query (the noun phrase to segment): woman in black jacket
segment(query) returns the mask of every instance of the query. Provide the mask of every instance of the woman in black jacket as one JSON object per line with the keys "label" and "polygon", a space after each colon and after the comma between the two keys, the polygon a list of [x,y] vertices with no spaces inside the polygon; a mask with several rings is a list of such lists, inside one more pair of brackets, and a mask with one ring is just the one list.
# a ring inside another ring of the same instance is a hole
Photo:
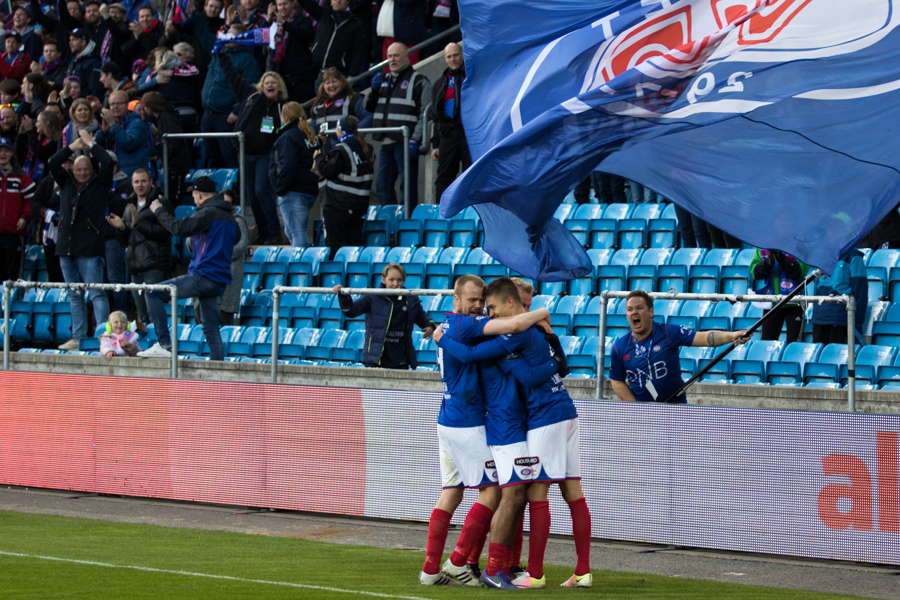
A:
{"label": "woman in black jacket", "polygon": [[258,235],[258,243],[265,245],[275,245],[283,242],[275,199],[271,192],[268,176],[270,152],[282,124],[281,113],[283,105],[287,102],[288,94],[285,82],[279,74],[273,71],[266,71],[255,86],[246,81],[235,68],[227,52],[220,52],[218,56],[221,69],[241,108],[234,128],[235,132],[242,131],[245,135],[245,170],[249,197]]}
{"label": "woman in black jacket", "polygon": [[[163,151],[162,136],[167,133],[174,134],[184,134],[181,118],[174,111],[168,108],[166,99],[160,92],[152,91],[144,94],[141,99],[145,112],[148,116],[145,120],[157,127],[159,143],[155,145],[157,154],[163,161]],[[184,183],[192,163],[192,159],[188,141],[182,138],[167,139],[168,159],[168,170],[166,174],[169,181],[168,196],[174,199],[174,204],[181,204]]]}
{"label": "woman in black jacket", "polygon": [[312,170],[313,162],[313,153],[320,148],[318,139],[307,121],[305,112],[298,102],[289,102],[282,108],[282,120],[284,124],[278,132],[278,137],[272,149],[269,166],[269,175],[284,220],[285,232],[291,246],[302,247],[309,247],[308,228],[308,214],[315,203],[318,190],[318,178]]}
{"label": "woman in black jacket", "polygon": [[[377,367],[393,369],[415,369],[417,365],[416,354],[412,339],[413,324],[418,325],[423,331],[425,338],[430,337],[434,330],[435,324],[422,307],[418,296],[384,296],[364,295],[354,302],[350,296],[339,293],[343,286],[337,285],[332,290],[337,294],[341,309],[346,317],[353,318],[365,313],[365,337],[362,360],[367,367]],[[389,263],[383,268],[381,288],[394,289],[403,288],[406,272],[399,263]]]}

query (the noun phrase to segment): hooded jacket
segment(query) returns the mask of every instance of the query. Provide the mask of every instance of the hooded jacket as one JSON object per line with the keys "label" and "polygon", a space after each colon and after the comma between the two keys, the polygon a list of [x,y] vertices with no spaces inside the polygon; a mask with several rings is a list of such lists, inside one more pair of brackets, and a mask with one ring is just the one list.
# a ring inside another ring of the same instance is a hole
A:
{"label": "hooded jacket", "polygon": [[96,52],[97,48],[95,42],[90,40],[84,50],[76,56],[70,56],[67,66],[67,75],[75,75],[80,79],[82,87],[82,97],[89,95],[93,95],[99,98],[103,98],[105,90],[99,79],[101,65],[101,61]]}
{"label": "hooded jacket", "polygon": [[[130,273],[142,273],[153,270],[169,271],[171,267],[171,251],[172,235],[159,222],[155,215],[150,209],[150,204],[157,199],[162,203],[165,210],[171,211],[172,207],[166,199],[159,194],[155,186],[151,191],[144,206],[138,209],[136,194],[132,193],[127,199],[128,204],[122,216],[126,227],[124,231],[117,230],[116,235],[118,241],[126,247],[126,259]],[[136,224],[133,216],[136,210],[138,216]]]}
{"label": "hooded jacket", "polygon": [[102,226],[105,222],[106,207],[109,201],[114,165],[107,151],[98,144],[94,144],[90,152],[93,161],[99,165],[89,179],[81,186],[77,185],[72,174],[63,168],[63,163],[74,154],[68,147],[64,147],[49,160],[48,167],[53,178],[60,187],[60,214],[56,250],[57,256],[76,257],[90,257],[105,256],[105,237]]}

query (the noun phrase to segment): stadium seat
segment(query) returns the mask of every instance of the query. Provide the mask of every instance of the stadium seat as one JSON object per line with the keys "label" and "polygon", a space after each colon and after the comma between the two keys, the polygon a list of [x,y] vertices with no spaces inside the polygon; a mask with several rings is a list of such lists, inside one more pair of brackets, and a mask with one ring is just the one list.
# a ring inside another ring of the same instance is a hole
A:
{"label": "stadium seat", "polygon": [[[746,306],[744,313],[738,316],[732,317],[732,330],[740,330],[747,329],[753,325],[761,319],[763,315],[763,309],[753,303],[744,305]],[[759,336],[759,331],[758,329],[754,336]]]}
{"label": "stadium seat", "polygon": [[890,302],[884,301],[870,301],[866,308],[866,315],[862,333],[867,339],[871,339],[874,327],[874,322],[881,320],[890,306]]}
{"label": "stadium seat", "polygon": [[239,338],[230,342],[228,346],[228,350],[227,354],[230,356],[252,356],[251,351],[252,344],[259,343],[264,343],[271,334],[271,328],[258,326],[241,327],[243,330]]}
{"label": "stadium seat", "polygon": [[626,219],[630,217],[636,205],[629,203],[612,203],[607,205],[603,213],[603,217],[618,220]]}
{"label": "stadium seat", "polygon": [[418,204],[412,211],[410,218],[402,218],[398,220],[397,227],[397,246],[415,247],[423,245],[423,233],[426,220],[438,218],[438,213],[439,205]]}
{"label": "stadium seat", "polygon": [[627,282],[626,289],[630,290],[634,290],[638,289],[650,292],[656,290],[656,279],[659,265],[667,264],[676,250],[669,248],[649,248],[643,252],[638,264],[629,267],[627,273]]}
{"label": "stadium seat", "polygon": [[647,226],[647,246],[651,248],[673,248],[677,246],[678,226],[676,219],[655,218],[648,220]]}
{"label": "stadium seat", "polygon": [[824,348],[822,344],[818,344],[799,342],[793,342],[786,346],[780,360],[769,361],[766,374],[766,381],[771,384],[780,385],[794,385],[803,383],[803,374],[805,367],[808,362],[817,360]]}
{"label": "stadium seat", "polygon": [[426,219],[424,226],[422,244],[429,247],[442,248],[446,247],[449,243],[450,221],[438,217]]}
{"label": "stadium seat", "polygon": [[317,344],[323,332],[315,328],[301,328],[295,330],[293,335],[279,348],[279,358],[292,359],[305,359],[305,352],[308,347]]}
{"label": "stadium seat", "polygon": [[453,275],[456,266],[463,261],[469,252],[469,248],[460,248],[448,247],[441,251],[434,262],[426,263],[425,270],[425,280],[424,287],[428,289],[452,289]]}
{"label": "stadium seat", "polygon": [[597,292],[608,290],[617,291],[623,291],[626,284],[626,269],[631,265],[638,264],[644,251],[643,249],[622,249],[616,251],[608,265],[600,265],[597,269]]}
{"label": "stadium seat", "polygon": [[414,342],[414,347],[416,351],[416,357],[419,365],[425,367],[437,365],[437,347],[432,338],[420,338],[418,342]]}
{"label": "stadium seat", "polygon": [[[369,287],[378,288],[381,284],[382,273],[385,266],[391,262],[405,265],[410,262],[416,249],[411,247],[398,247],[389,248],[383,260],[374,262],[372,268],[372,278]],[[406,287],[410,287],[407,283]]]}
{"label": "stadium seat", "polygon": [[[882,367],[891,365],[897,356],[899,350],[895,347],[871,345],[861,347],[856,357],[855,367],[856,373],[856,382],[863,381],[874,384],[878,382],[878,370]],[[841,368],[841,385],[846,384],[848,379],[848,367],[845,363]]]}
{"label": "stadium seat", "polygon": [[805,384],[809,384],[816,381],[830,382],[839,385],[841,371],[843,366],[847,365],[847,355],[848,349],[847,344],[828,344],[816,360],[807,362],[803,374],[803,379]]}
{"label": "stadium seat", "polygon": [[642,248],[648,246],[645,236],[645,232],[647,228],[647,220],[632,217],[618,221],[618,226],[615,235],[615,247],[621,249],[629,249]]}
{"label": "stadium seat", "polygon": [[587,252],[593,266],[592,272],[585,276],[569,280],[567,284],[567,293],[571,295],[586,295],[596,292],[597,271],[599,266],[608,264],[615,252],[610,249],[589,249]]}
{"label": "stadium seat", "polygon": [[691,265],[700,264],[706,253],[706,249],[698,248],[681,248],[675,252],[668,264],[659,266],[657,273],[657,291],[681,293],[687,291],[688,271]]}
{"label": "stadium seat", "polygon": [[319,266],[319,286],[331,288],[337,285],[342,285],[346,274],[347,264],[356,262],[364,247],[348,246],[339,248],[332,260],[322,260]]}
{"label": "stadium seat", "polygon": [[558,206],[554,213],[554,217],[562,223],[563,223],[572,215],[573,215],[577,206],[576,204],[567,204],[563,203]]}
{"label": "stadium seat", "polygon": [[870,300],[874,300],[888,297],[888,290],[887,285],[889,281],[889,274],[891,270],[900,267],[900,250],[892,249],[878,249],[873,252],[866,265],[869,289],[868,290],[868,296]]}
{"label": "stadium seat", "polygon": [[479,275],[481,265],[491,263],[493,258],[481,248],[473,248],[468,253],[463,260],[455,265],[452,280],[455,281],[459,277],[466,274],[475,275]]}
{"label": "stadium seat", "polygon": [[427,265],[436,261],[442,249],[435,247],[422,247],[415,250],[408,263],[402,263],[406,271],[405,287],[409,289],[421,289],[425,287],[425,274]]}
{"label": "stadium seat", "polygon": [[[22,278],[28,281],[46,281],[46,260],[44,254],[43,247],[39,245],[29,245],[24,254],[23,271]],[[38,279],[38,272],[44,272],[44,279]]]}
{"label": "stadium seat", "polygon": [[[594,218],[587,221],[587,232],[584,240],[576,234],[576,238],[589,248],[598,249],[618,248],[618,239],[619,223],[617,220],[609,218]],[[583,226],[584,221],[571,219],[565,222],[567,227],[571,232],[577,227],[579,232]]]}
{"label": "stadium seat", "polygon": [[253,304],[242,308],[241,313],[241,322],[244,327],[262,327],[270,325],[272,314],[272,294],[271,290],[262,290],[254,299]]}
{"label": "stadium seat", "polygon": [[731,331],[733,328],[733,320],[737,317],[743,316],[746,310],[747,304],[740,302],[733,303],[726,301],[716,302],[711,312],[707,315],[700,317],[698,324],[698,329],[706,331],[711,330],[716,330]]}
{"label": "stadium seat", "polygon": [[885,320],[883,321],[874,321],[873,327],[872,343],[878,345],[900,347],[900,322],[890,321]]}
{"label": "stadium seat", "polygon": [[392,237],[396,234],[399,220],[403,214],[403,204],[399,205],[386,205],[380,207],[375,219],[368,220],[364,221],[363,226],[364,244],[367,246],[387,246],[391,245]]}
{"label": "stadium seat", "polygon": [[365,331],[361,329],[357,330],[349,331],[343,340],[343,344],[332,349],[331,360],[336,362],[347,363],[358,362],[361,358],[365,337]]}
{"label": "stadium seat", "polygon": [[711,301],[701,300],[684,300],[677,315],[669,316],[668,323],[672,325],[687,327],[698,331],[700,318],[710,314],[715,303]]}
{"label": "stadium seat", "polygon": [[478,243],[478,234],[482,226],[480,220],[472,207],[468,207],[462,214],[466,214],[470,209],[476,218],[454,218],[449,221],[449,237],[448,242],[451,247],[459,247],[476,248]]}
{"label": "stadium seat", "polygon": [[559,300],[560,299],[554,296],[538,295],[534,295],[531,310],[533,311],[542,308],[547,308],[551,313],[554,312],[555,307]]}
{"label": "stadium seat", "polygon": [[596,365],[599,352],[599,338],[596,334],[585,338],[579,338],[584,340],[578,352],[567,353],[567,360],[570,372],[570,375],[586,375],[590,377],[596,377],[597,373]]}
{"label": "stadium seat", "polygon": [[[584,337],[594,336],[598,335],[599,325],[599,315],[602,305],[600,296],[596,296],[590,298],[587,304],[580,313],[573,315],[573,321],[572,334]],[[608,312],[611,305],[618,301],[618,299],[609,299],[607,306]]]}
{"label": "stadium seat", "polygon": [[551,326],[558,335],[573,335],[575,315],[582,313],[587,306],[590,299],[588,296],[564,296],[558,302],[556,306],[551,313]]}
{"label": "stadium seat", "polygon": [[628,218],[637,219],[643,219],[644,221],[648,221],[652,219],[660,218],[663,212],[663,205],[658,203],[648,202],[636,205]]}
{"label": "stadium seat", "polygon": [[738,250],[730,249],[714,248],[707,252],[701,264],[689,265],[689,273],[688,290],[692,293],[706,293],[711,294],[718,293],[720,288],[720,280],[722,268],[727,265],[732,265],[738,254]]}
{"label": "stadium seat", "polygon": [[319,361],[331,361],[334,349],[342,347],[349,333],[339,329],[331,329],[323,332],[317,343],[307,347],[306,360]]}
{"label": "stadium seat", "polygon": [[385,260],[388,249],[380,246],[372,246],[363,248],[357,258],[345,264],[345,277],[346,287],[355,288],[365,288],[370,286],[372,278],[374,265]]}
{"label": "stadium seat", "polygon": [[680,346],[679,351],[682,377],[685,381],[694,375],[698,369],[697,365],[700,360],[708,360],[714,357],[714,348],[706,347]]}

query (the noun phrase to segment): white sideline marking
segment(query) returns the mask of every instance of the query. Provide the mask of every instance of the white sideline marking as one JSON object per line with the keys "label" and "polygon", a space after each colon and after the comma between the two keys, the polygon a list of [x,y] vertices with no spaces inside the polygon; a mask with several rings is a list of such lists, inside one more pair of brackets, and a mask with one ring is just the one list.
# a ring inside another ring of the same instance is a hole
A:
{"label": "white sideline marking", "polygon": [[10,552],[0,550],[0,555],[46,560],[112,568],[130,569],[140,571],[171,574],[262,584],[282,586],[297,588],[355,594],[385,598],[390,598],[406,600],[431,600],[424,598],[409,596],[393,595],[373,592],[285,582],[253,579],[221,575],[175,570],[171,570],[132,565],[124,565],[92,561]]}

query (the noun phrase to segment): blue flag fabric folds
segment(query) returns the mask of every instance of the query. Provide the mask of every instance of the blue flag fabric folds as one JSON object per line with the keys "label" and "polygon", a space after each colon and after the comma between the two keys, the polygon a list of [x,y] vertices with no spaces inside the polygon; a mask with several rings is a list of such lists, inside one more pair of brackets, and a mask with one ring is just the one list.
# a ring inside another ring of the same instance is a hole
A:
{"label": "blue flag fabric folds", "polygon": [[213,52],[215,54],[226,44],[230,44],[254,46],[267,46],[274,51],[276,44],[276,36],[280,26],[278,23],[274,23],[266,28],[258,28],[239,34],[220,34],[214,45]]}
{"label": "blue flag fabric folds", "polygon": [[900,16],[896,0],[763,0],[601,1],[588,4],[578,0],[460,0],[467,78],[463,88],[463,119],[474,163],[444,194],[440,213],[446,218],[473,204],[485,223],[485,250],[521,274],[549,282],[584,275],[592,268],[585,252],[552,215],[564,196],[593,170],[614,173],[649,186],[701,218],[755,246],[781,249],[830,272],[840,256],[897,204],[900,185],[900,139],[892,129],[900,115]]}

